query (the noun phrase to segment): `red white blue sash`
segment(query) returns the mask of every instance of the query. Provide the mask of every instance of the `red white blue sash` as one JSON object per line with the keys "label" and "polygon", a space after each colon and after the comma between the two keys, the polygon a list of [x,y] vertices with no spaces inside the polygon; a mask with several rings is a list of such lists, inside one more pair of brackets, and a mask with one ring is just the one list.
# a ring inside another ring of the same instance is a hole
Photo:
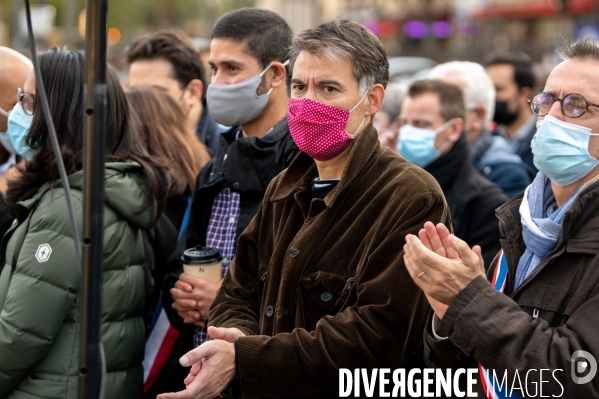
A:
{"label": "red white blue sash", "polygon": [[[490,374],[479,362],[479,374],[485,394],[488,399],[502,399],[507,398],[518,399],[522,399],[521,396],[511,391],[508,387],[507,379],[504,380],[504,386],[500,386],[498,382],[494,377],[492,371]],[[507,277],[507,262],[505,258],[503,250],[501,250],[499,256],[493,278],[492,283],[492,287],[497,291],[502,292],[504,291]],[[503,369],[501,375],[497,375],[498,378],[503,378]]]}
{"label": "red white blue sash", "polygon": [[[148,336],[146,340],[144,361],[142,363],[144,371],[144,385],[143,392],[146,393],[152,386],[158,378],[163,369],[180,334],[178,330],[171,325],[162,304],[162,299],[160,298],[153,315],[153,318]],[[178,237],[180,240],[189,222],[192,203],[192,198],[190,195]]]}

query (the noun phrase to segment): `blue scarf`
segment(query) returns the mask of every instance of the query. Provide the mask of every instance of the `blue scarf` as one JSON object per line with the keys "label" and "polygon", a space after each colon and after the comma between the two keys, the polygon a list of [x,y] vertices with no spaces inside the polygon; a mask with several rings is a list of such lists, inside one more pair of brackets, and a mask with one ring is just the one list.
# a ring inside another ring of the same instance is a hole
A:
{"label": "blue scarf", "polygon": [[531,274],[540,263],[554,248],[560,233],[565,216],[577,197],[582,187],[575,191],[562,206],[558,207],[552,190],[550,180],[540,171],[533,182],[526,190],[519,210],[522,222],[522,234],[526,249],[519,261],[516,273],[516,289]]}

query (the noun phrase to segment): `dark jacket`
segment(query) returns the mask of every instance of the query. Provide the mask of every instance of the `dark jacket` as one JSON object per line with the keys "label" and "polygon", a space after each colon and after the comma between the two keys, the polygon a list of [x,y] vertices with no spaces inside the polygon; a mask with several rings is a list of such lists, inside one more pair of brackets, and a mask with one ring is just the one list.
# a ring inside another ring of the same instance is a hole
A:
{"label": "dark jacket", "polygon": [[144,317],[148,329],[151,324],[153,315],[160,298],[162,285],[166,272],[166,264],[169,256],[175,248],[177,240],[178,232],[171,220],[163,213],[154,226],[143,233],[144,245],[144,262],[146,302],[145,307],[146,311]]}
{"label": "dark jacket", "polygon": [[451,213],[453,229],[455,235],[465,241],[471,246],[480,244],[486,268],[500,247],[497,223],[494,214],[495,210],[507,200],[507,196],[494,184],[482,176],[473,167],[466,137],[462,135],[449,152],[436,160],[425,168],[437,180],[443,191]]}
{"label": "dark jacket", "polygon": [[237,252],[210,312],[210,325],[238,328],[247,335],[236,342],[240,382],[243,398],[275,397],[338,398],[339,368],[412,367],[422,364],[422,336],[428,309],[423,293],[413,282],[404,266],[402,250],[406,233],[416,234],[426,220],[450,225],[450,216],[439,186],[430,175],[379,144],[376,130],[371,124],[354,141],[340,183],[323,199],[312,198],[311,185],[318,173],[313,159],[302,152],[286,170],[274,179],[268,188],[258,214],[239,238]]}
{"label": "dark jacket", "polygon": [[527,166],[536,174],[537,170],[534,164],[534,159],[531,147],[531,143],[533,138],[536,133],[536,124],[532,124],[528,131],[526,133],[523,138],[517,140],[517,144],[513,145],[511,149],[512,153],[518,155]]}
{"label": "dark jacket", "polygon": [[475,168],[489,180],[494,183],[505,192],[508,198],[520,193],[531,183],[535,176],[535,172],[523,162],[521,158],[510,151],[509,143],[502,137],[498,136],[493,136],[490,131],[485,130],[476,142],[471,145],[473,152],[474,164]]}
{"label": "dark jacket", "polygon": [[227,129],[220,125],[210,116],[207,104],[204,104],[203,112],[198,124],[194,130],[198,138],[207,148],[210,155],[213,156],[217,153],[220,140],[220,134],[224,132]]}
{"label": "dark jacket", "polygon": [[178,279],[181,269],[180,258],[184,250],[199,244],[206,245],[206,234],[214,200],[226,185],[232,190],[240,193],[240,214],[237,227],[237,238],[243,231],[257,212],[267,186],[274,177],[289,165],[299,151],[290,134],[286,117],[275,126],[273,130],[264,137],[248,137],[235,140],[237,126],[220,135],[220,142],[217,155],[201,170],[196,183],[189,223],[182,237],[178,240],[177,247],[168,262],[167,269],[169,273],[163,285],[163,303],[171,324],[181,331],[193,331],[193,325],[183,323],[181,318],[171,306],[173,301],[169,291]]}
{"label": "dark jacket", "polygon": [[[555,374],[563,388],[555,380],[550,373],[543,373],[543,395],[568,398],[599,398],[599,375],[587,384],[574,384],[571,375],[571,358],[576,350],[585,350],[599,360],[599,319],[596,312],[599,307],[599,207],[599,182],[595,182],[580,193],[565,218],[562,231],[553,251],[545,257],[531,275],[514,291],[514,285],[517,265],[525,249],[519,210],[523,195],[517,195],[496,211],[500,222],[501,240],[508,266],[505,294],[493,290],[486,278],[478,277],[462,290],[449,307],[437,330],[437,335],[450,337],[445,341],[435,342],[428,329],[425,335],[425,343],[429,356],[425,359],[430,367],[474,367],[478,360],[488,369],[495,369],[498,375],[507,369],[510,385],[517,369],[524,385],[533,396],[535,385],[540,382],[540,369],[563,370]],[[491,281],[496,265],[496,258],[486,277]],[[527,371],[535,369],[529,374],[527,387],[524,377]]]}

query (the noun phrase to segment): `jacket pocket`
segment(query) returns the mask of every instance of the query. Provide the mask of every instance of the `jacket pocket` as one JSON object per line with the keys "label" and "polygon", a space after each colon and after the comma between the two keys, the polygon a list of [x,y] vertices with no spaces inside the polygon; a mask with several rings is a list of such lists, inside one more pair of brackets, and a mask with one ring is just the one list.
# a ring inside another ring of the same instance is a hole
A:
{"label": "jacket pocket", "polygon": [[532,282],[522,294],[517,301],[521,308],[533,317],[533,319],[540,318],[548,322],[550,326],[556,327],[564,324],[567,320],[582,304],[588,300],[588,294],[583,292],[578,291],[567,286],[562,287],[553,285]]}
{"label": "jacket pocket", "polygon": [[303,299],[306,328],[309,330],[313,329],[320,318],[329,315],[334,315],[343,309],[345,305],[356,279],[350,276],[319,271],[315,273],[302,276],[301,283],[301,288]]}

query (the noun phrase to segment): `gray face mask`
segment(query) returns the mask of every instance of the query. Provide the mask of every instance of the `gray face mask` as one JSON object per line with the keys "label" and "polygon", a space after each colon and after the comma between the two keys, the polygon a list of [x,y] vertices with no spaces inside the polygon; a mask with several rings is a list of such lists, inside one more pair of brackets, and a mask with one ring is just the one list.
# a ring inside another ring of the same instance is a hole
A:
{"label": "gray face mask", "polygon": [[[216,122],[228,126],[234,126],[243,125],[255,119],[265,107],[268,102],[269,96],[273,89],[262,95],[257,95],[257,90],[262,80],[262,75],[274,64],[271,63],[259,74],[235,84],[210,84],[208,87],[206,97],[210,114]],[[288,65],[287,60],[283,65]]]}

